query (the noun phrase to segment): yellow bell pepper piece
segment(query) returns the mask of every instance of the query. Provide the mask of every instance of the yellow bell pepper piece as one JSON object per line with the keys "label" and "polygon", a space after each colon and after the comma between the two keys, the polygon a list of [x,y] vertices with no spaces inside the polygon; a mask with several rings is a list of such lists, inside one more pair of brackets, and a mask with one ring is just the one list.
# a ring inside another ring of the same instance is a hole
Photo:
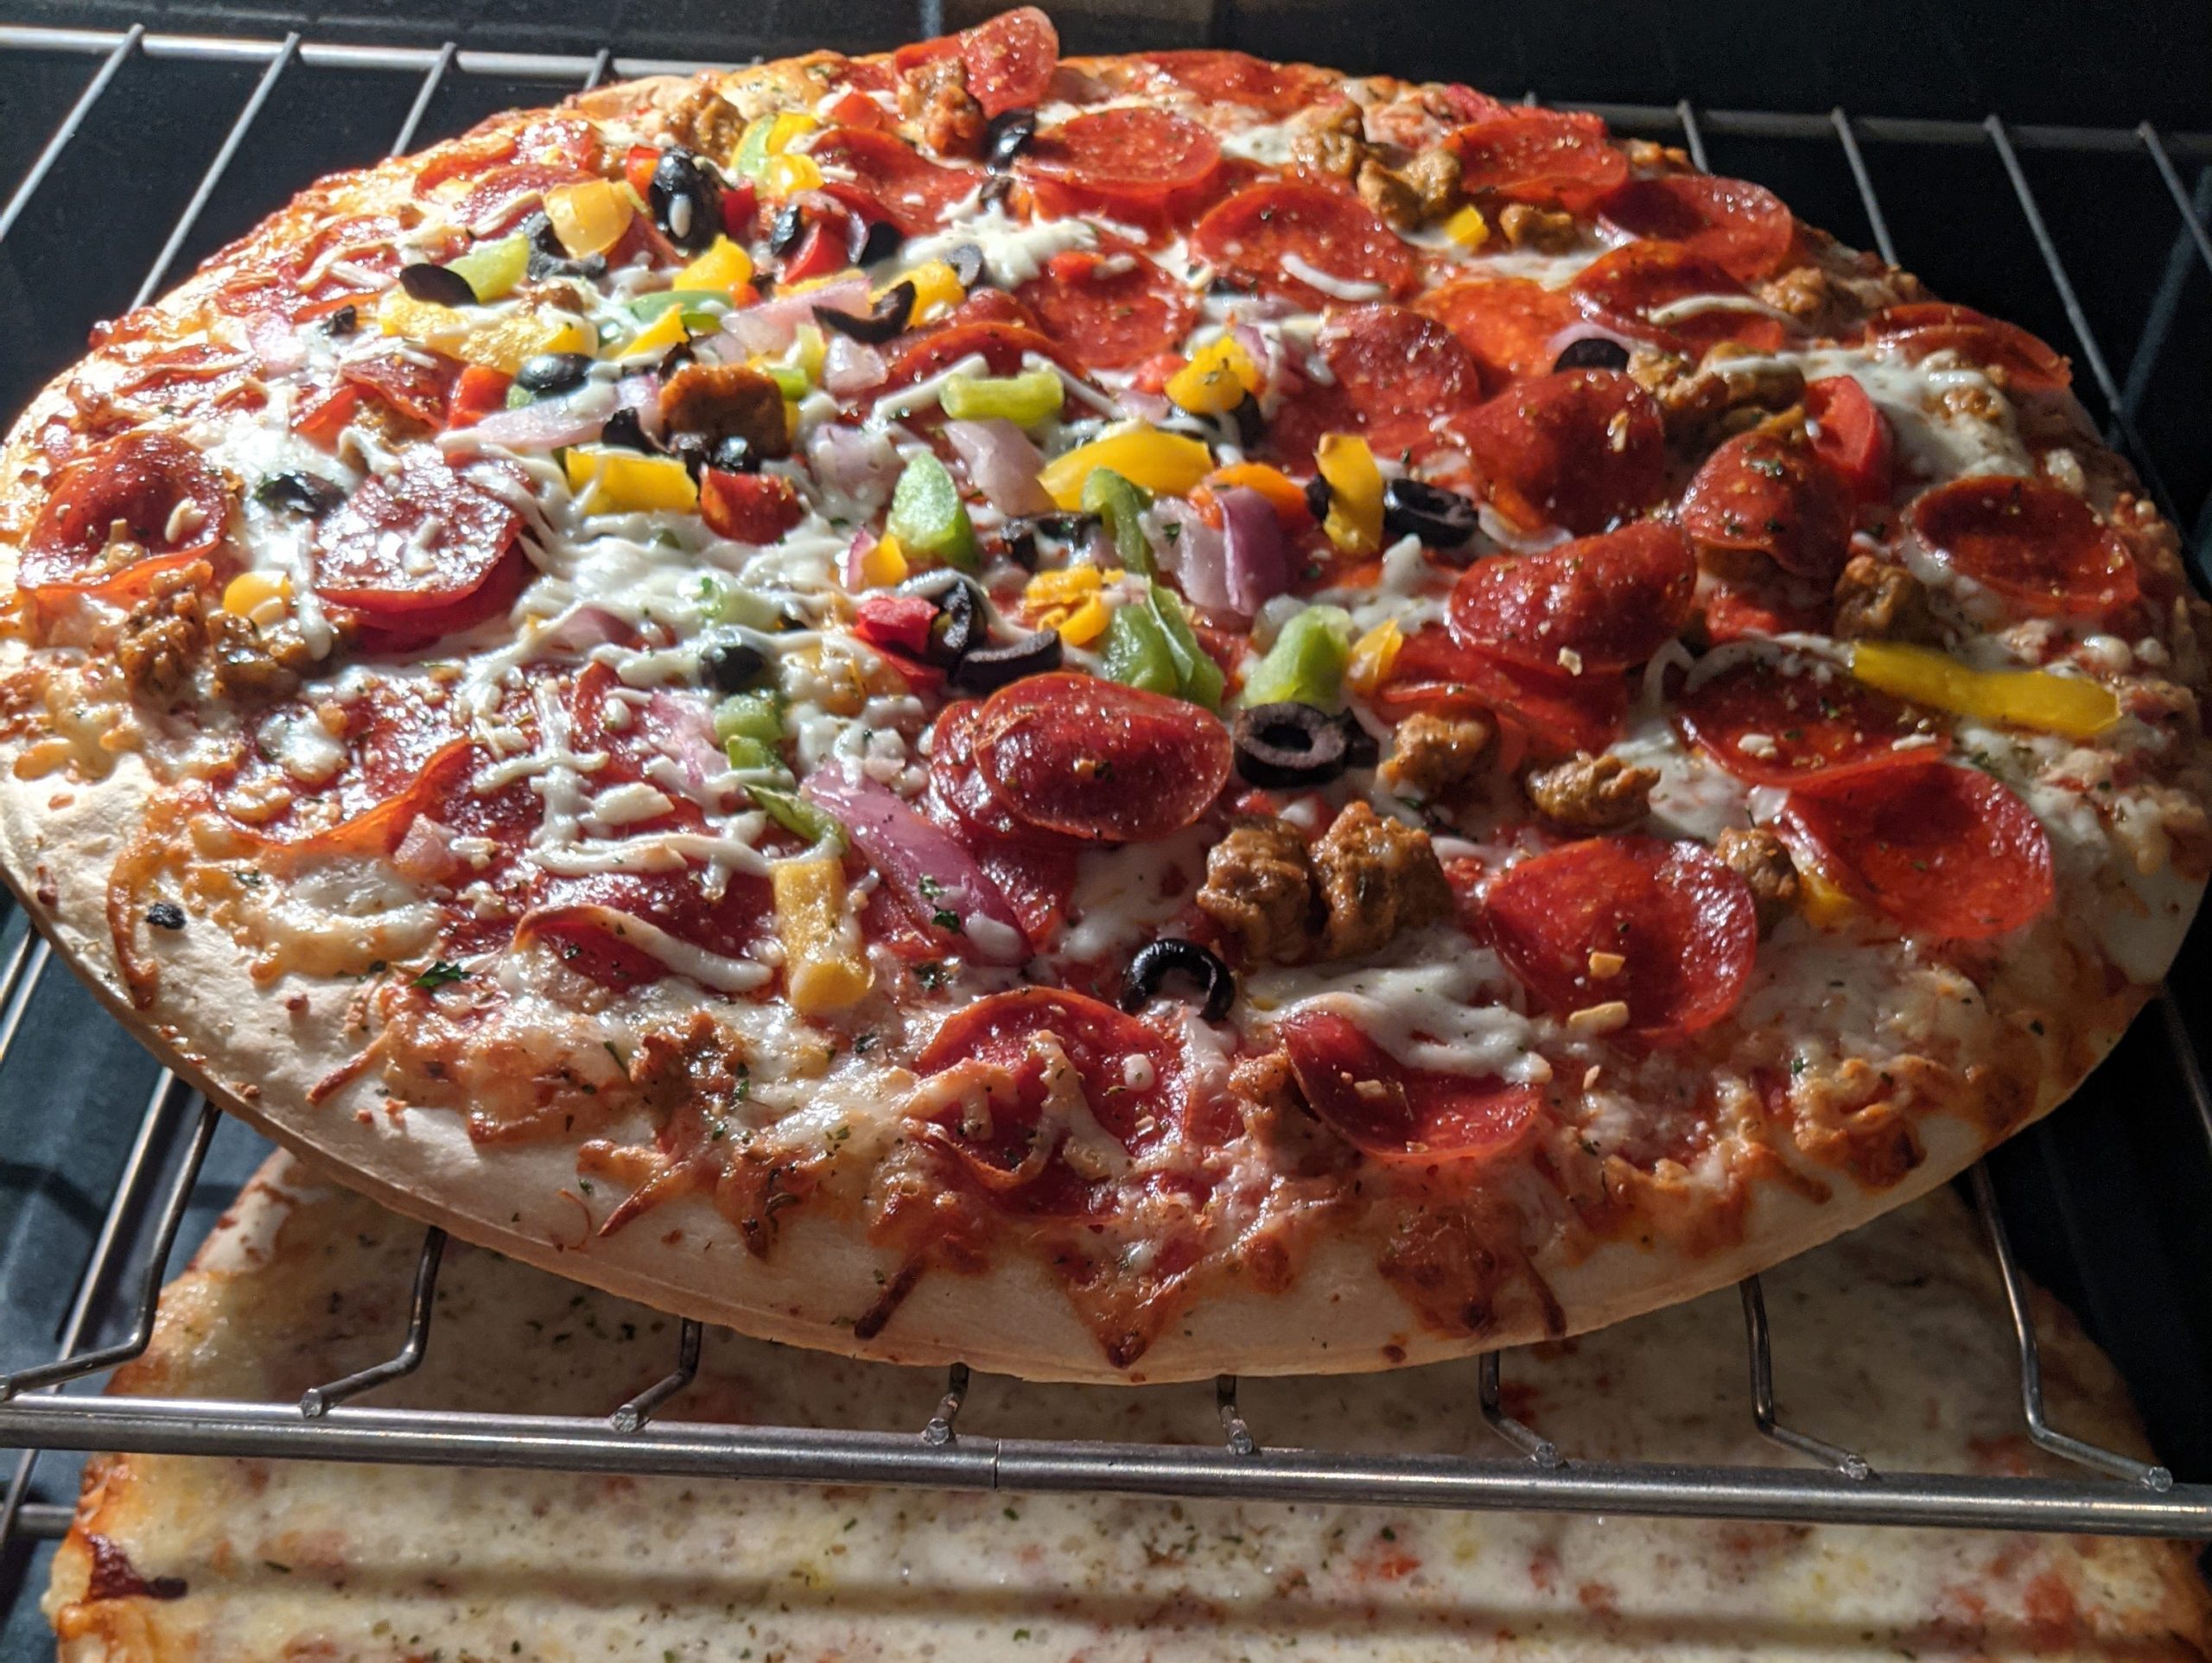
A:
{"label": "yellow bell pepper piece", "polygon": [[582,258],[605,251],[621,238],[631,224],[636,211],[632,197],[620,186],[605,180],[594,180],[556,187],[545,193],[543,206],[557,238],[572,257]]}
{"label": "yellow bell pepper piece", "polygon": [[1977,720],[2083,739],[2102,733],[2119,720],[2122,711],[2112,690],[2089,678],[2034,670],[1979,670],[1931,648],[1888,642],[1859,642],[1851,647],[1851,670],[1858,679],[1882,691]]}
{"label": "yellow bell pepper piece", "polygon": [[678,306],[671,306],[620,347],[616,356],[625,359],[645,355],[658,356],[690,339],[683,317],[683,308]]}
{"label": "yellow bell pepper piece", "polygon": [[1070,608],[1055,608],[1047,616],[1051,620],[1047,625],[1056,630],[1066,645],[1083,648],[1099,638],[1110,625],[1114,609],[1095,593]]}
{"label": "yellow bell pepper piece", "polygon": [[245,618],[257,625],[267,626],[281,620],[289,606],[292,584],[286,574],[250,570],[232,579],[225,587],[221,604],[225,612]]}
{"label": "yellow bell pepper piece", "polygon": [[1167,381],[1165,392],[1173,403],[1185,410],[1199,415],[1220,415],[1233,409],[1261,386],[1261,375],[1248,352],[1233,336],[1224,334],[1198,349]]}
{"label": "yellow bell pepper piece", "polygon": [[1370,695],[1387,679],[1403,645],[1403,633],[1395,619],[1386,619],[1363,634],[1353,644],[1345,671],[1345,685],[1351,690],[1363,695]]}
{"label": "yellow bell pepper piece", "polygon": [[1471,204],[1456,211],[1443,222],[1442,230],[1450,241],[1470,250],[1480,248],[1488,241],[1491,233],[1488,222],[1480,211]]}
{"label": "yellow bell pepper piece", "polygon": [[1025,604],[1033,606],[1074,606],[1098,592],[1105,578],[1097,567],[1085,565],[1041,572],[1029,579],[1024,587],[1023,598]]}
{"label": "yellow bell pepper piece", "polygon": [[1834,929],[1848,921],[1859,911],[1856,904],[1847,894],[1823,874],[1818,867],[1808,863],[1798,866],[1798,907],[1809,923],[1822,930]]}
{"label": "yellow bell pepper piece", "polygon": [[894,282],[912,282],[915,289],[915,300],[909,323],[925,322],[951,310],[966,296],[957,275],[947,261],[930,261],[901,274]]}
{"label": "yellow bell pepper piece", "polygon": [[674,457],[646,454],[618,447],[575,446],[563,453],[568,485],[585,512],[593,514],[642,511],[685,512],[696,509],[697,489],[682,461]]}
{"label": "yellow bell pepper piece", "polygon": [[824,180],[820,169],[810,156],[796,154],[772,155],[764,166],[760,176],[761,184],[772,195],[787,196],[804,190],[819,189]]}
{"label": "yellow bell pepper piece", "polygon": [[766,149],[770,155],[782,154],[802,135],[818,130],[821,124],[817,117],[804,111],[788,110],[778,113],[773,118],[766,139]]}
{"label": "yellow bell pepper piece", "polygon": [[1316,448],[1316,468],[1331,488],[1331,501],[1323,527],[1332,545],[1351,555],[1370,555],[1382,548],[1383,482],[1371,450],[1363,440],[1353,435],[1333,434],[1323,436]]}
{"label": "yellow bell pepper piece", "polygon": [[543,352],[594,352],[597,345],[595,336],[582,321],[570,316],[521,311],[470,332],[451,346],[452,353],[468,364],[493,367],[512,376],[525,359]]}
{"label": "yellow bell pepper piece", "polygon": [[803,1015],[823,1015],[848,1009],[868,994],[873,984],[872,970],[861,951],[858,930],[847,917],[847,890],[840,860],[828,855],[778,862],[770,871],[779,936],[784,948],[786,993],[792,1007]]}
{"label": "yellow bell pepper piece", "polygon": [[887,587],[904,581],[910,573],[910,565],[897,538],[887,534],[880,538],[861,559],[861,568],[864,586],[870,588]]}
{"label": "yellow bell pepper piece", "polygon": [[751,282],[754,267],[747,251],[725,235],[718,235],[709,248],[679,270],[672,280],[671,288],[680,290],[703,290],[729,293]]}
{"label": "yellow bell pepper piece", "polygon": [[471,320],[462,310],[415,299],[396,286],[386,291],[378,303],[377,314],[380,333],[424,344],[438,344],[457,340],[469,330]]}
{"label": "yellow bell pepper piece", "polygon": [[1040,482],[1059,509],[1071,511],[1081,510],[1084,483],[1094,471],[1103,467],[1157,495],[1185,497],[1207,476],[1212,459],[1205,445],[1194,439],[1140,426],[1110,434],[1068,452],[1047,464],[1039,474]]}

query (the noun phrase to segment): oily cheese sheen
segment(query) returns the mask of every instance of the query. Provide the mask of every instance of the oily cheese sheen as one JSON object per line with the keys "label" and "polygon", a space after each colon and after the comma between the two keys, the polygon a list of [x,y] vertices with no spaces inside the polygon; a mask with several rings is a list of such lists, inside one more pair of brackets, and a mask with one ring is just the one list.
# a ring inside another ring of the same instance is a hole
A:
{"label": "oily cheese sheen", "polygon": [[[300,1658],[791,1659],[1372,1660],[1471,1658],[1867,1660],[1915,1656],[2189,1659],[2203,1653],[2212,1607],[2183,1544],[2111,1539],[1087,1496],[856,1489],[686,1480],[115,1455],[95,1457],[46,1599],[65,1663],[198,1657],[252,1663]],[[1941,1191],[1780,1268],[1765,1280],[1783,1412],[1791,1423],[1861,1450],[1880,1471],[2058,1474],[2021,1433],[2004,1299],[1974,1219],[1955,1195]],[[404,1313],[420,1229],[279,1159],[243,1196],[191,1271],[166,1292],[152,1351],[117,1381],[118,1391],[281,1401],[385,1355]],[[675,1349],[672,1319],[459,1245],[442,1267],[437,1323],[423,1371],[378,1393],[380,1405],[599,1416],[666,1372]],[[1737,1300],[1722,1293],[1505,1363],[1509,1403],[1573,1459],[1790,1463],[1751,1424]],[[943,1374],[796,1352],[715,1330],[667,1418],[785,1425],[918,1429],[935,1410]],[[1475,1364],[1468,1361],[1351,1380],[1247,1382],[1241,1403],[1265,1446],[1493,1457],[1503,1450],[1474,1413]],[[974,1437],[1204,1441],[1217,1435],[1211,1395],[1198,1385],[1117,1391],[976,1379],[959,1422]],[[2044,1361],[2063,1425],[2113,1448],[2144,1447],[2116,1374],[2055,1302],[2038,1301]]]}
{"label": "oily cheese sheen", "polygon": [[314,186],[159,302],[117,322],[15,424],[0,484],[0,854],[39,924],[128,1023],[220,1101],[393,1208],[610,1292],[758,1335],[878,1359],[1097,1381],[1383,1368],[1585,1330],[1730,1282],[1924,1192],[2072,1092],[2158,985],[2207,878],[2203,623],[2168,527],[2088,422],[2050,346],[1834,242],[1753,182],[1699,175],[1679,152],[1471,90],[1199,52],[1064,60],[1043,14],[1021,10],[940,41],[602,89]]}

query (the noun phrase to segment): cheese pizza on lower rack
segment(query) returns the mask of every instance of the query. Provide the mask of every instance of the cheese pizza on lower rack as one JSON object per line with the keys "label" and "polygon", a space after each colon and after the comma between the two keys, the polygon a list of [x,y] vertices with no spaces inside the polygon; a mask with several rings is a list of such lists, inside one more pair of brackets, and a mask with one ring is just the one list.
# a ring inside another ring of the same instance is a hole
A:
{"label": "cheese pizza on lower rack", "polygon": [[60,948],[155,1044],[228,1105],[394,1206],[581,1279],[761,1335],[884,1358],[1119,1381],[1385,1366],[1580,1330],[1727,1282],[1926,1190],[2070,1092],[2150,996],[2190,918],[2209,870],[2202,619],[2168,526],[2093,432],[2051,348],[1801,224],[1774,195],[1579,114],[1214,51],[1063,60],[1043,15],[1022,10],[920,46],[607,88],[315,186],[161,301],[111,326],[14,428],[0,492],[10,628],[0,648],[0,835],[10,873]]}
{"label": "cheese pizza on lower rack", "polygon": [[[838,1663],[928,1658],[1053,1663],[1433,1663],[1440,1658],[1539,1663],[1871,1663],[1903,1658],[2200,1663],[2212,1644],[2212,1603],[2185,1544],[2088,1537],[1128,1497],[825,1488],[714,1480],[132,1455],[95,1457],[46,1596],[62,1663]],[[2023,1435],[2005,1298],[1974,1218],[1955,1195],[1940,1190],[1765,1278],[1781,1406],[1789,1422],[1860,1450],[1878,1470],[2063,1476]],[[123,1393],[279,1402],[387,1356],[404,1324],[421,1231],[280,1158],[250,1186],[188,1273],[164,1292],[154,1348],[116,1381]],[[664,1374],[675,1356],[675,1321],[460,1246],[448,1251],[425,1367],[364,1405],[598,1418]],[[1573,1461],[1799,1462],[1753,1429],[1737,1299],[1725,1292],[1504,1363],[1506,1402]],[[1478,1416],[1476,1365],[1461,1362],[1364,1378],[1246,1382],[1240,1400],[1264,1447],[1497,1458],[1510,1454]],[[944,1375],[808,1354],[713,1332],[695,1381],[660,1412],[669,1420],[917,1431],[937,1410]],[[1105,1390],[976,1379],[957,1420],[962,1437],[1207,1443],[1220,1434],[1203,1386]],[[2144,1450],[2116,1374],[2056,1302],[2038,1301],[2043,1361],[2059,1425],[2113,1449]]]}

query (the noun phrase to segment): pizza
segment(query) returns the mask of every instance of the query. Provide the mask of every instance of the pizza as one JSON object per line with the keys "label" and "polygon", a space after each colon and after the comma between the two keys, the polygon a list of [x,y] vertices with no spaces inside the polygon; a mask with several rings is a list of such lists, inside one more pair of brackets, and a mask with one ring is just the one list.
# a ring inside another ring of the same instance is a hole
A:
{"label": "pizza", "polygon": [[[2212,1640],[2212,1604],[2185,1544],[2091,1537],[1070,1495],[976,1493],[128,1454],[94,1457],[46,1595],[63,1663],[345,1660],[854,1659],[1205,1660],[1667,1659],[1692,1663],[1758,1656],[1834,1663],[1905,1657],[2197,1660]],[[1862,1450],[1878,1470],[2061,1476],[2022,1434],[2004,1298],[1974,1217],[1942,1190],[1768,1277],[1781,1405],[1788,1421]],[[385,1355],[405,1313],[420,1229],[282,1158],[251,1184],[189,1271],[165,1292],[151,1351],[117,1379],[122,1393],[279,1402]],[[664,1374],[675,1352],[672,1319],[483,1252],[455,1246],[442,1270],[439,1320],[421,1373],[378,1391],[379,1405],[598,1417]],[[1508,1404],[1577,1460],[1676,1460],[1772,1467],[1797,1460],[1754,1431],[1745,1394],[1740,1311],[1726,1292],[1508,1362]],[[943,1374],[798,1351],[713,1331],[671,1422],[918,1429],[936,1410]],[[1476,1364],[1467,1362],[1351,1379],[1249,1381],[1241,1400],[1263,1446],[1494,1457],[1503,1450],[1474,1413]],[[978,1381],[958,1422],[963,1437],[1200,1442],[1214,1435],[1212,1404],[1201,1387],[1109,1390]],[[2115,1449],[2145,1450],[2118,1376],[2061,1306],[2038,1296],[2037,1316],[2062,1425]]]}
{"label": "pizza", "polygon": [[5,458],[0,843],[41,925],[142,1034],[227,1106],[404,1211],[607,1289],[767,1336],[879,1357],[1102,1381],[1378,1368],[1574,1332],[1732,1280],[1931,1187],[2070,1092],[2158,985],[2207,877],[2202,619],[2166,525],[2088,423],[2051,348],[1802,225],[1770,194],[1577,114],[1214,51],[1063,60],[1043,16],[1021,10],[921,46],[609,87],[315,186],[161,301],[114,323],[16,424]]}

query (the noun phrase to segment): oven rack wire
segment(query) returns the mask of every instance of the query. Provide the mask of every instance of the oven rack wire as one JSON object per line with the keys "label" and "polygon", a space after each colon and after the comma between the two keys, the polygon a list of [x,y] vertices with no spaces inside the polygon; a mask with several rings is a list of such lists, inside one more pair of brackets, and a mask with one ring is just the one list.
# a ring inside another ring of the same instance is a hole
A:
{"label": "oven rack wire", "polygon": [[[59,1537],[72,1509],[28,1501],[42,1451],[113,1450],[1020,1492],[1097,1491],[1151,1496],[1471,1509],[1493,1508],[2102,1533],[2212,1540],[2212,1485],[2176,1483],[2168,1470],[2068,1437],[2047,1414],[2028,1290],[1984,1166],[1969,1174],[2015,1335],[2023,1425],[2036,1445],[2094,1476],[2060,1479],[1893,1471],[1779,1418],[1760,1279],[1742,1282],[1749,1412],[1758,1431],[1804,1463],[1781,1468],[1585,1462],[1504,1411],[1498,1353],[1480,1358],[1476,1411],[1509,1452],[1497,1459],[1274,1450],[1242,1413],[1233,1376],[1215,1382],[1211,1431],[1194,1387],[1192,1443],[1154,1444],[999,1438],[958,1429],[969,1373],[954,1364],[938,1412],[919,1429],[849,1431],[661,1422],[656,1414],[696,1374],[704,1330],[684,1321],[671,1374],[601,1419],[356,1407],[353,1400],[419,1367],[430,1341],[443,1231],[425,1232],[403,1343],[386,1362],[307,1392],[297,1404],[71,1396],[60,1389],[141,1355],[151,1337],[165,1269],[221,1115],[186,1082],[162,1070],[78,1279],[54,1359],[0,1375],[0,1447],[22,1450],[0,1499],[0,1539]],[[1846,162],[1879,253],[1900,260],[1862,151],[1862,143],[1985,148],[1998,159],[2108,419],[2105,437],[2129,457],[2168,516],[2177,508],[2137,427],[2137,413],[2196,264],[2212,275],[2212,133],[1964,121],[1785,111],[1703,110],[1680,104],[1589,105],[1624,130],[1673,134],[1703,169],[1707,135],[1834,140]],[[0,242],[133,57],[260,65],[262,71],[137,289],[134,306],[159,292],[279,82],[295,65],[417,75],[420,84],[391,149],[407,150],[448,78],[480,76],[588,89],[611,76],[691,72],[708,65],[653,59],[369,46],[156,32],[141,24],[122,31],[0,25],[0,51],[93,57],[95,71],[0,207]],[[2181,220],[2133,359],[2117,376],[2090,323],[2020,158],[2024,151],[2141,156],[2157,173]],[[0,964],[0,1063],[13,1048],[33,992],[52,962],[49,943],[26,929]],[[2160,990],[2156,1018],[2200,1130],[2212,1145],[2212,1101],[2203,1063],[2171,989]],[[93,1344],[135,1240],[149,1241],[125,1303],[130,1327],[120,1340]],[[2210,512],[2195,538],[2200,576],[2212,538]],[[2202,168],[2195,191],[2183,179],[2184,161]]]}

